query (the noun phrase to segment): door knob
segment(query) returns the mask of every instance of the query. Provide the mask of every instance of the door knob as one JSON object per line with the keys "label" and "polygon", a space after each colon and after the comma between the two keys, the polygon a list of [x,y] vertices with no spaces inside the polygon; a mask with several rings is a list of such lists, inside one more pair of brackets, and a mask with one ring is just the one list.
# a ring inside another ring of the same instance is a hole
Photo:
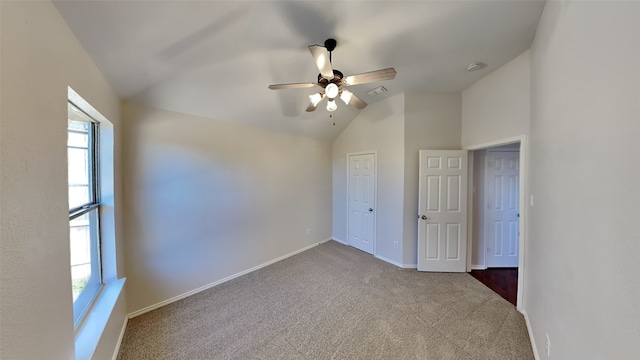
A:
{"label": "door knob", "polygon": [[425,215],[422,215],[421,218],[422,220],[426,220],[429,218]]}
{"label": "door knob", "polygon": [[373,212],[373,209],[371,208],[368,209],[369,212]]}

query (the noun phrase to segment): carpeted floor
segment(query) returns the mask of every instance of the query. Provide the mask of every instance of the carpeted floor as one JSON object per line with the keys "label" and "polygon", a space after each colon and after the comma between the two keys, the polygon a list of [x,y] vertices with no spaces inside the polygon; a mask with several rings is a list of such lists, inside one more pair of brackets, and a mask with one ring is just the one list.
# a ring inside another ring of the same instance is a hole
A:
{"label": "carpeted floor", "polygon": [[331,241],[314,248],[180,301],[131,319],[127,326],[118,359],[368,359],[492,359],[534,359],[523,316],[511,304],[467,274],[425,273],[396,267],[350,247]]}

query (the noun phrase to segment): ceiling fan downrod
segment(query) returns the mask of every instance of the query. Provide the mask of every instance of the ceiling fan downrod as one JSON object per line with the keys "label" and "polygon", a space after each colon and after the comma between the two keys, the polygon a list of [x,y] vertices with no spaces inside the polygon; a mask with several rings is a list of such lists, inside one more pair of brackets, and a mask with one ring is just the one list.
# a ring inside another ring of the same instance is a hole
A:
{"label": "ceiling fan downrod", "polygon": [[328,52],[329,50],[329,57],[331,64],[332,62],[332,51],[336,48],[337,44],[337,42],[335,39],[331,38],[330,38],[326,40],[325,39],[324,45],[327,50]]}

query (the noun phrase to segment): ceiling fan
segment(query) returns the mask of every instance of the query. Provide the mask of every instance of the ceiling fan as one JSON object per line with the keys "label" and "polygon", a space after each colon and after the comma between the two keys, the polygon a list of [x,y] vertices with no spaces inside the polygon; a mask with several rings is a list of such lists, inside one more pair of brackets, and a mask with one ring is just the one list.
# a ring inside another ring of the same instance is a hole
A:
{"label": "ceiling fan", "polygon": [[317,82],[301,83],[279,84],[269,85],[269,89],[275,90],[284,89],[306,88],[319,87],[324,90],[309,96],[310,104],[306,110],[308,112],[315,111],[319,103],[325,98],[327,98],[327,111],[332,112],[338,108],[335,100],[338,96],[347,105],[351,104],[358,109],[364,109],[368,104],[362,100],[350,91],[344,88],[350,86],[385,80],[390,80],[395,78],[396,72],[394,68],[388,68],[344,77],[343,73],[338,70],[332,68],[332,53],[338,42],[334,39],[328,39],[324,42],[324,46],[318,45],[311,45],[308,47],[320,72],[318,76]]}

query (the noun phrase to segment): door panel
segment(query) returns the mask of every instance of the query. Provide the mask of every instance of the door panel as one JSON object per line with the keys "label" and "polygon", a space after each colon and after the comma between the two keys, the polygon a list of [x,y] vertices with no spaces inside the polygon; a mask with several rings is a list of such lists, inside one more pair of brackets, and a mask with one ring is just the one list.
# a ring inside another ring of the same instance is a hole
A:
{"label": "door panel", "polygon": [[447,211],[452,212],[459,212],[460,210],[461,179],[460,176],[447,176]]}
{"label": "door panel", "polygon": [[436,212],[440,211],[439,205],[440,205],[440,176],[427,176],[428,185],[427,194],[428,192],[427,203],[427,210]]}
{"label": "door panel", "polygon": [[519,151],[488,151],[487,156],[487,186],[488,192],[486,208],[487,250],[486,267],[518,267],[519,221]]}
{"label": "door panel", "polygon": [[423,271],[462,272],[466,271],[467,231],[467,152],[459,150],[420,150],[418,229],[418,270]]}
{"label": "door panel", "polygon": [[446,260],[459,260],[460,238],[460,228],[459,224],[447,224],[447,233],[446,240],[447,245]]}
{"label": "door panel", "polygon": [[348,214],[348,223],[347,236],[349,245],[369,253],[373,254],[374,250],[375,232],[375,218],[374,214],[375,204],[375,154],[364,154],[362,155],[349,155],[349,184],[348,205],[349,209]]}

